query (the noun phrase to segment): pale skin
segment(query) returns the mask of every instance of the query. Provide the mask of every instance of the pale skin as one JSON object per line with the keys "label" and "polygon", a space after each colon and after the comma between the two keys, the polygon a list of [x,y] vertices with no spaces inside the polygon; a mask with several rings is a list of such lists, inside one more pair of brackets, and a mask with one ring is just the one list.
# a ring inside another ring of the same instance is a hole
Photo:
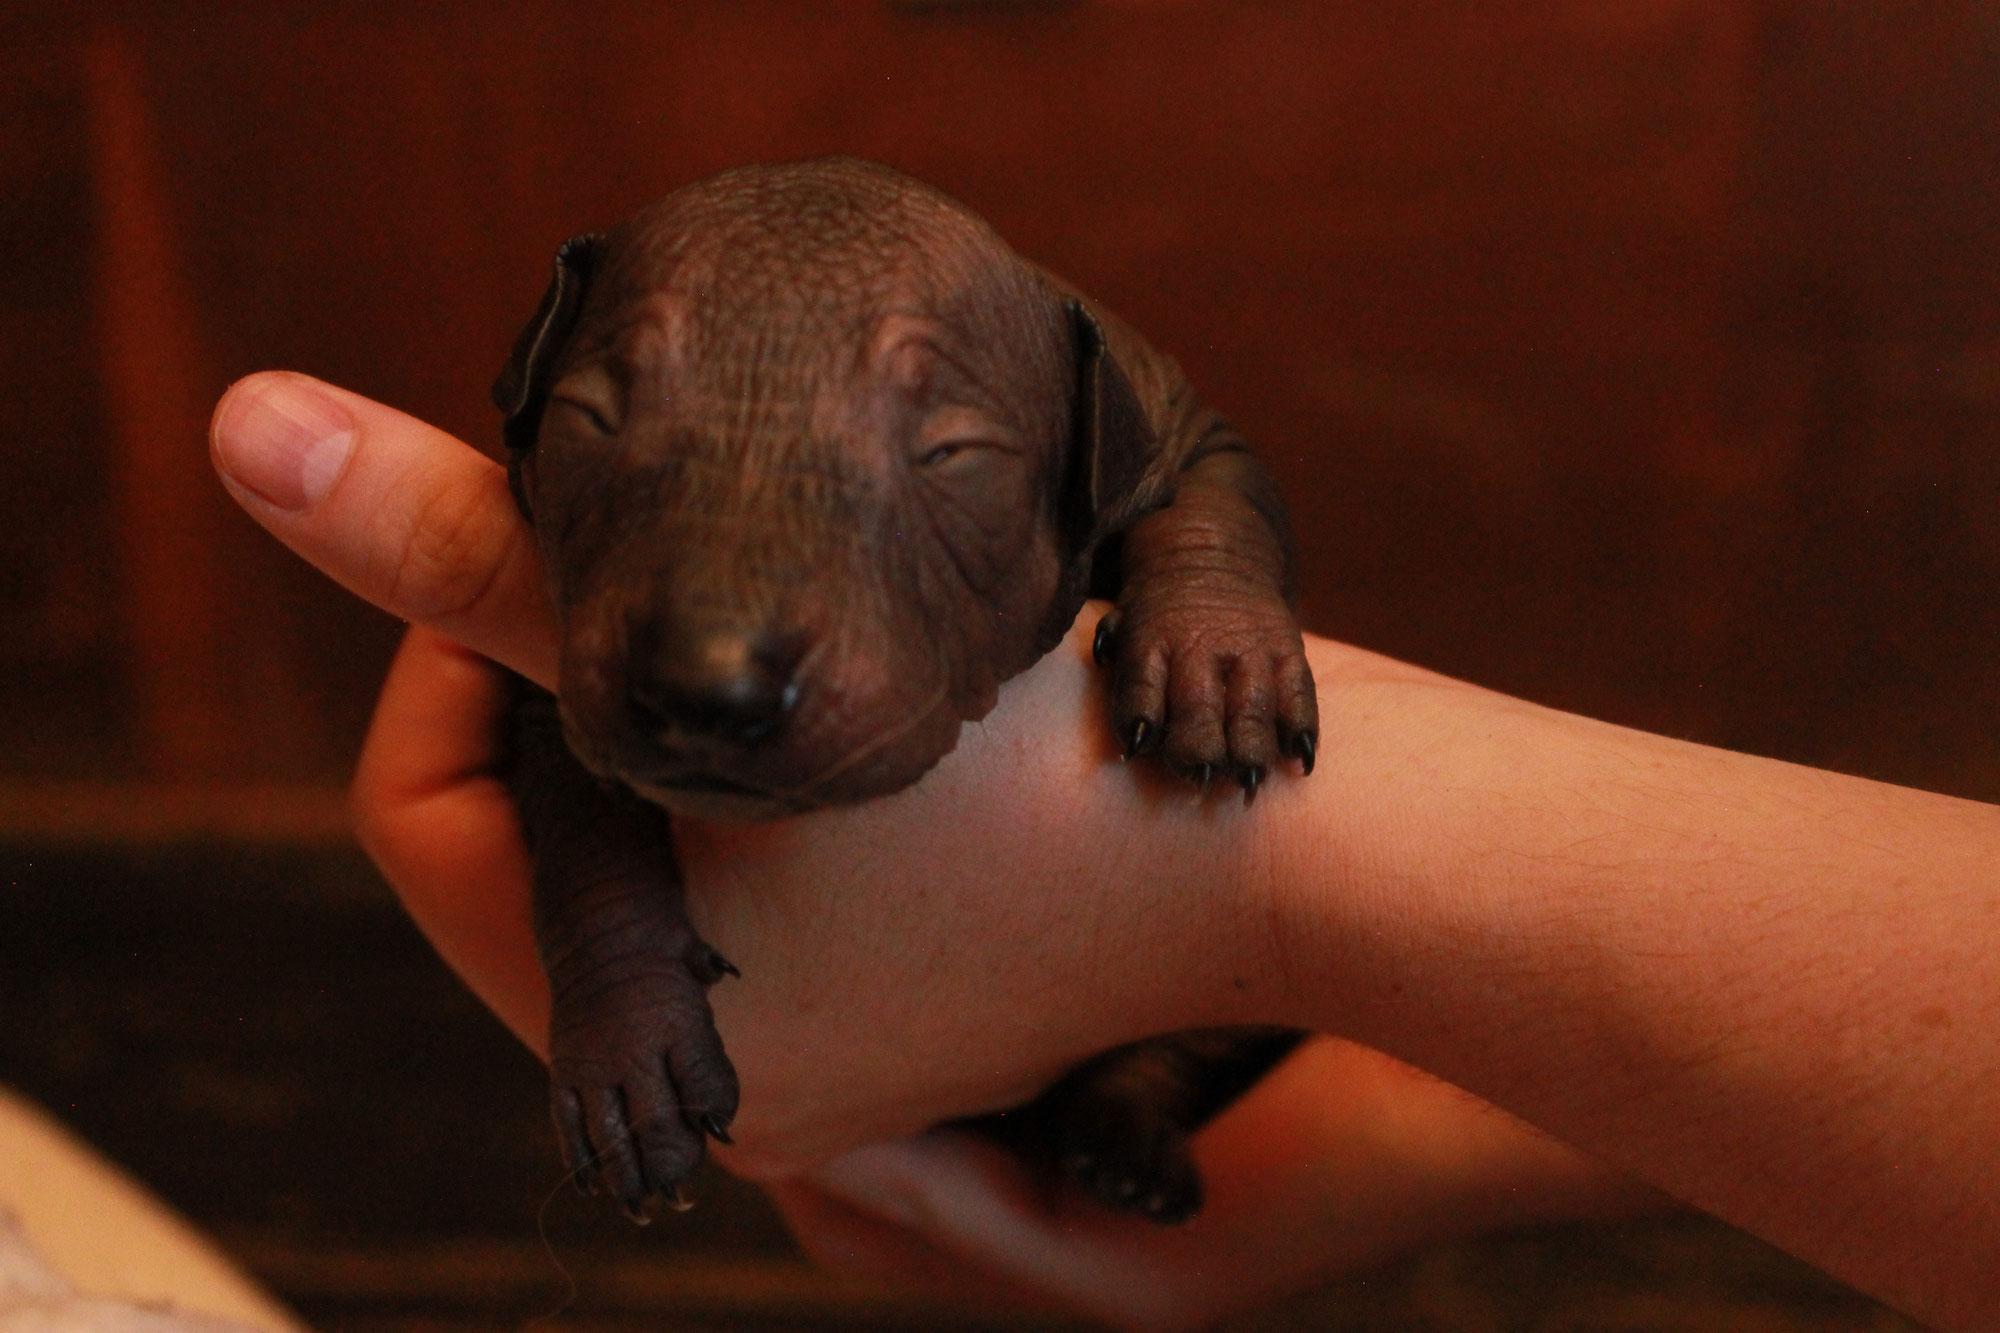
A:
{"label": "pale skin", "polygon": [[[810,1251],[823,1260],[966,1290],[973,1281],[1147,1327],[1183,1327],[1439,1237],[1550,1218],[1625,1215],[1676,1197],[1718,1215],[1943,1329],[2000,1329],[2000,952],[2000,809],[1686,744],[1558,713],[1309,636],[1324,726],[1317,772],[1275,775],[1249,810],[1117,761],[1087,643],[1093,609],[1066,646],[1005,688],[1000,707],[914,789],[864,806],[760,826],[680,826],[692,919],[745,973],[711,996],[744,1085],[728,1167],[768,1182]],[[216,457],[233,494],[277,536],[358,594],[415,623],[386,688],[354,789],[362,839],[445,958],[525,1041],[540,1044],[547,996],[528,930],[526,861],[491,765],[496,688],[488,657],[552,685],[557,640],[531,552],[496,465],[418,421],[302,377],[264,376],[239,384],[217,409]],[[1283,1023],[1326,1033],[1201,1137],[1211,1205],[1190,1228],[1167,1232],[1028,1189],[1005,1161],[961,1136],[922,1134],[939,1121],[1018,1100],[1082,1054],[1151,1032],[1230,1022]],[[302,471],[282,441],[333,438]]]}

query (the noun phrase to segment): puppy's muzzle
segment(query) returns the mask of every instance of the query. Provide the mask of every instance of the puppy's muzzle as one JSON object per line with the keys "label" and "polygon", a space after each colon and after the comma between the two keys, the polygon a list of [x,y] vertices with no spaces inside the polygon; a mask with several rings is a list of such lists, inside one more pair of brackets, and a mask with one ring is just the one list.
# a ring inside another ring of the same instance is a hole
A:
{"label": "puppy's muzzle", "polygon": [[795,710],[800,692],[798,666],[805,653],[801,636],[778,633],[762,627],[709,622],[641,626],[632,633],[625,703],[632,728],[658,749],[671,755],[693,744],[753,747],[777,737]]}

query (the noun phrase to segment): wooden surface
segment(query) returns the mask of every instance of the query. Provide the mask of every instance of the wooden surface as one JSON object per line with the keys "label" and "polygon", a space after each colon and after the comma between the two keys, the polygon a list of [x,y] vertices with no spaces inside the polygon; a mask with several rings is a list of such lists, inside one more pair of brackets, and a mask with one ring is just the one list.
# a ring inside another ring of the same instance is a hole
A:
{"label": "wooden surface", "polygon": [[1457,674],[1620,721],[1978,795],[2000,795],[2000,624],[1993,596],[2000,552],[2000,30],[1989,5],[1953,2],[1893,11],[1786,0],[1283,5],[639,5],[516,4],[381,11],[330,3],[208,9],[134,3],[97,22],[44,5],[0,28],[7,144],[0,156],[0,228],[12,274],[0,289],[0,378],[16,425],[0,465],[0,772],[25,777],[339,781],[395,628],[319,582],[232,512],[207,477],[201,418],[229,378],[271,364],[314,371],[491,444],[486,388],[561,239],[728,163],[838,151],[876,156],[943,184],[1170,349],[1271,460],[1297,508],[1312,626]]}

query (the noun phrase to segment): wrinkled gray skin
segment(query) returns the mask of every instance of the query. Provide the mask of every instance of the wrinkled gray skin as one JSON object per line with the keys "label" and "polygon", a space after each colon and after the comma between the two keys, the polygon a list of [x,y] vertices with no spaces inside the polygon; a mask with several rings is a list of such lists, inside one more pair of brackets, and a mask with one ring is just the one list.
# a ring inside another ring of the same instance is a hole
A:
{"label": "wrinkled gray skin", "polygon": [[[516,494],[536,531],[564,628],[559,697],[521,688],[512,783],[537,864],[537,927],[554,994],[551,1054],[556,1124],[572,1167],[639,1215],[655,1194],[674,1202],[708,1135],[724,1139],[738,1093],[704,996],[731,968],[686,924],[665,810],[712,817],[763,818],[886,794],[918,780],[996,700],[998,686],[1060,641],[1088,593],[1117,597],[1096,644],[1111,677],[1114,722],[1128,755],[1152,750],[1204,788],[1221,775],[1250,794],[1289,755],[1310,771],[1318,725],[1311,678],[1290,605],[1289,546],[1280,499],[1240,439],[1193,397],[1176,367],[1108,315],[1016,256],[981,220],[927,186],[861,161],[829,160],[736,170],[680,190],[612,232],[567,243],[548,293],[497,384]],[[1184,1136],[1292,1045],[1292,1033],[1236,1030],[1138,1044],[1077,1070],[1040,1102],[986,1127],[1067,1171],[1106,1200],[1169,1221],[1190,1215],[1201,1197]]]}

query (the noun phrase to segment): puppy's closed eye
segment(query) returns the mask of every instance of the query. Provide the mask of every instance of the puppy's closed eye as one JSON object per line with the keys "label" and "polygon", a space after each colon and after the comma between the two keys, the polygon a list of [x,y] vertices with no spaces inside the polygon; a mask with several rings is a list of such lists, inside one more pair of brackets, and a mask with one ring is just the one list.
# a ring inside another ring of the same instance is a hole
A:
{"label": "puppy's closed eye", "polygon": [[557,395],[551,398],[551,406],[568,409],[571,414],[596,433],[608,436],[616,434],[617,430],[603,409],[574,397],[563,395]]}

